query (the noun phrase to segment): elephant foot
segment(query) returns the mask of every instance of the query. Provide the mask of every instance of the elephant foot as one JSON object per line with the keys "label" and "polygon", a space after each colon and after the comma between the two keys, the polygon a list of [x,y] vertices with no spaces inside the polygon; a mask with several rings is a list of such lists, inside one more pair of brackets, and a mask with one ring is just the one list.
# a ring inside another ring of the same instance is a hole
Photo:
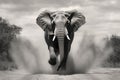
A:
{"label": "elephant foot", "polygon": [[57,71],[62,70],[66,71],[64,70],[66,70],[66,66],[60,66],[62,67],[58,67],[57,70]]}
{"label": "elephant foot", "polygon": [[56,65],[56,61],[57,63],[56,58],[57,57],[52,57],[54,58],[50,58],[48,62],[50,63],[48,64],[55,65]]}
{"label": "elephant foot", "polygon": [[64,62],[62,63],[58,66],[57,70],[58,72],[61,68],[61,70],[66,70],[66,64]]}

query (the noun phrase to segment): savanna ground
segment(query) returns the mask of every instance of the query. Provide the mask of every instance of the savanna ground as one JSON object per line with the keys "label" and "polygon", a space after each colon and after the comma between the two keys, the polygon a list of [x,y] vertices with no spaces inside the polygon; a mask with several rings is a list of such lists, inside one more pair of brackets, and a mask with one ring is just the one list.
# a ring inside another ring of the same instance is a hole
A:
{"label": "savanna ground", "polygon": [[80,74],[66,75],[61,75],[53,74],[55,75],[51,74],[53,75],[47,74],[25,74],[19,71],[20,72],[16,71],[11,71],[13,72],[9,71],[1,71],[0,74],[0,80],[119,80],[120,78],[120,69],[118,68],[96,68],[98,69],[93,69],[87,73],[85,74]]}

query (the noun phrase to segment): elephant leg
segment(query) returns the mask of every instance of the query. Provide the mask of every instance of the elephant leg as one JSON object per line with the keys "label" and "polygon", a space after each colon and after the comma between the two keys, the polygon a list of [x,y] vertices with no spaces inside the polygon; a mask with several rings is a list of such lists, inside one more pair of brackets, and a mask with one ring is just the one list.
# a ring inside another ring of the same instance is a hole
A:
{"label": "elephant leg", "polygon": [[56,63],[56,55],[54,51],[54,48],[50,46],[49,48],[50,58],[48,62],[50,63],[48,64],[55,65]]}
{"label": "elephant leg", "polygon": [[63,59],[61,68],[64,70],[66,69],[66,65],[69,53],[70,50],[66,50],[65,53],[64,59]]}
{"label": "elephant leg", "polygon": [[50,57],[50,59],[48,61],[50,65],[55,65],[56,63],[56,55],[54,49],[54,45],[52,40],[53,36],[52,35],[48,35],[48,33],[45,33],[45,37],[44,35],[45,39],[45,40],[48,46]]}
{"label": "elephant leg", "polygon": [[57,57],[59,54],[59,49],[55,49],[54,47],[54,50]]}

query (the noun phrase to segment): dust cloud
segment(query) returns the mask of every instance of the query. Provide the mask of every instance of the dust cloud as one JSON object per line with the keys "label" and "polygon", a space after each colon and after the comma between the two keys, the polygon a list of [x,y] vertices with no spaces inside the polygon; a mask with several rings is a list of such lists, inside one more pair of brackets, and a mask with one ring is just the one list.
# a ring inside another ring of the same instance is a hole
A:
{"label": "dust cloud", "polygon": [[107,45],[107,40],[103,38],[105,37],[100,37],[93,35],[91,35],[85,32],[82,33],[76,32],[74,40],[72,44],[71,50],[69,54],[69,56],[67,62],[67,67],[65,71],[57,71],[57,67],[59,63],[55,66],[48,65],[50,64],[48,63],[49,57],[49,52],[46,44],[44,39],[44,35],[43,32],[39,31],[39,30],[35,32],[36,31],[32,30],[31,34],[27,35],[24,35],[24,30],[23,33],[14,40],[11,44],[11,46],[10,50],[9,50],[11,54],[13,59],[17,65],[19,70],[24,71],[28,73],[32,73],[49,74],[67,74],[80,73],[84,73],[88,71],[92,68],[100,65],[112,52],[112,47],[109,45]]}

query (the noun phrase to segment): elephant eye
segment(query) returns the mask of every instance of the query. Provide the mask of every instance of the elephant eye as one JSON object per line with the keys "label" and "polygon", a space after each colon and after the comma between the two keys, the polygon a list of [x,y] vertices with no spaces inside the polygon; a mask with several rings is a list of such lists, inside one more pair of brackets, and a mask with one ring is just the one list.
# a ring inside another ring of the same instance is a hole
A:
{"label": "elephant eye", "polygon": [[67,17],[71,16],[70,15],[66,13],[65,16]]}
{"label": "elephant eye", "polygon": [[64,15],[67,17],[69,17],[69,15]]}

